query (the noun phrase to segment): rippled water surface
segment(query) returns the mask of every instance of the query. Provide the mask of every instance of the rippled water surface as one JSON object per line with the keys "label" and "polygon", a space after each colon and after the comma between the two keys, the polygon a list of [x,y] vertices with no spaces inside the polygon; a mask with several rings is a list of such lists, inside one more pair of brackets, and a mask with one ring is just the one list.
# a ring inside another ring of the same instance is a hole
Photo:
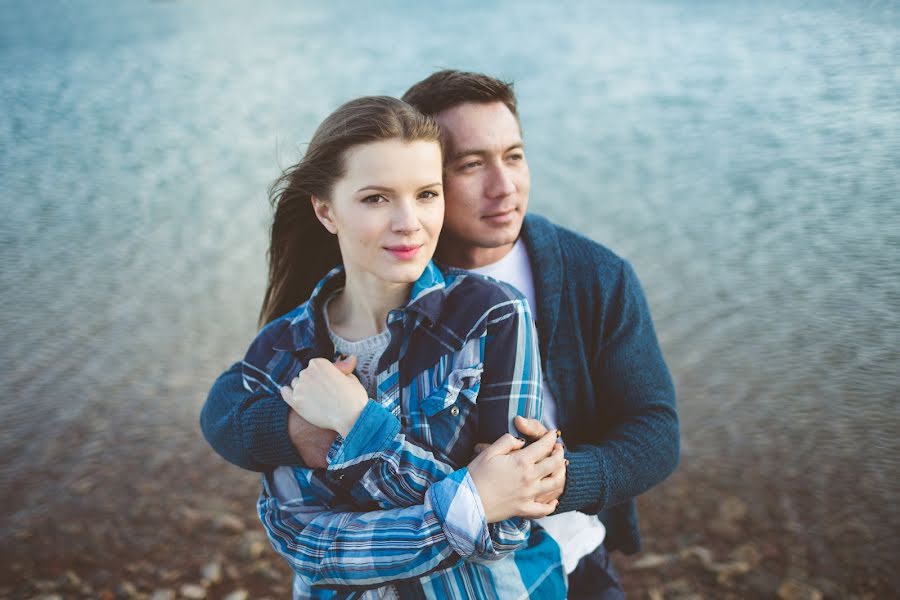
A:
{"label": "rippled water surface", "polygon": [[264,283],[268,185],[297,155],[319,121],[342,101],[362,94],[398,94],[439,66],[481,70],[516,80],[533,179],[531,209],[597,239],[633,261],[647,292],[667,359],[677,380],[683,428],[683,466],[714,475],[724,487],[749,498],[774,495],[816,553],[836,542],[856,544],[863,561],[886,567],[897,555],[900,429],[900,15],[894,2],[762,3],[653,2],[613,3],[574,2],[564,7],[523,3],[383,3],[382,11],[363,14],[358,4],[184,2],[0,2],[0,286],[2,290],[0,493],[10,523],[28,520],[87,469],[129,454],[144,457],[147,468],[197,441],[196,415],[213,377],[241,354],[253,335]]}

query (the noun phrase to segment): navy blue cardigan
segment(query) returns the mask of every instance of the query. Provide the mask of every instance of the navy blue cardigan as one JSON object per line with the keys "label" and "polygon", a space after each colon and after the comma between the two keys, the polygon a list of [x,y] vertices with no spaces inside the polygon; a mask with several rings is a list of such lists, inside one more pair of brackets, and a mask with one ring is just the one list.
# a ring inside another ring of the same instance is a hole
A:
{"label": "navy blue cardigan", "polygon": [[[535,309],[544,377],[558,404],[558,419],[568,451],[567,483],[557,512],[573,510],[598,514],[607,528],[606,547],[631,553],[641,550],[634,498],[665,479],[677,466],[679,455],[679,433],[674,387],[660,349],[644,294],[630,265],[607,248],[536,215],[526,215],[522,235],[530,254],[538,305]],[[279,398],[249,393],[242,387],[239,363],[216,379],[199,418],[204,435],[214,449],[228,461],[246,469],[261,471],[277,466],[302,463],[287,433],[288,405]]]}

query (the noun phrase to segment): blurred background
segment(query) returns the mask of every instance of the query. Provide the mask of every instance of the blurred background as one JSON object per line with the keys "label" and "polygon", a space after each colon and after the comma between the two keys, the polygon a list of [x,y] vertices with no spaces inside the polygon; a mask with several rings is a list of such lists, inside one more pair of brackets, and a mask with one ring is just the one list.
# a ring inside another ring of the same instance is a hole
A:
{"label": "blurred background", "polygon": [[881,598],[899,594],[900,510],[900,11],[896,2],[516,2],[117,2],[1,0],[0,10],[0,284],[2,403],[0,407],[0,597],[287,597],[290,572],[267,546],[254,512],[259,479],[225,463],[207,447],[198,428],[198,413],[214,377],[240,357],[254,334],[265,281],[269,183],[298,158],[317,124],[342,101],[364,94],[398,94],[437,68],[473,69],[516,81],[532,178],[531,210],[594,238],[633,262],[647,293],[665,354],[677,383],[683,440],[682,466],[670,480],[639,499],[646,552],[617,559],[632,598]]}

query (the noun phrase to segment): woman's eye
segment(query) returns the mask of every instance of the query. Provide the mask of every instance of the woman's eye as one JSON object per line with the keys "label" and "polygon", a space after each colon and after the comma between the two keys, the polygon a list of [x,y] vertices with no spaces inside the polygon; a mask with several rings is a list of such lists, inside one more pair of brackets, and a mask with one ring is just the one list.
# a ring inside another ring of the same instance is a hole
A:
{"label": "woman's eye", "polygon": [[382,194],[377,194],[375,195],[371,195],[364,198],[362,200],[363,203],[372,204],[377,204],[387,200]]}
{"label": "woman's eye", "polygon": [[428,190],[429,191],[425,191],[421,192],[419,197],[425,199],[431,199],[439,197],[439,194],[436,192]]}

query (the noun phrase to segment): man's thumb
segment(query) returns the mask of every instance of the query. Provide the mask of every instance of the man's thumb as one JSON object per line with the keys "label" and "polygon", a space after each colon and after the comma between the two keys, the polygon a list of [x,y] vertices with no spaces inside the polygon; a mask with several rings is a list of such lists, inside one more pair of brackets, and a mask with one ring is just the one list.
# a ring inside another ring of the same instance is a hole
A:
{"label": "man's thumb", "polygon": [[348,356],[342,355],[342,357],[335,361],[334,364],[338,370],[342,372],[344,375],[348,375],[352,374],[357,364],[358,359],[357,356],[353,355]]}
{"label": "man's thumb", "polygon": [[535,419],[527,418],[517,415],[514,420],[514,424],[519,433],[525,437],[533,441],[545,435],[548,430],[541,422]]}

